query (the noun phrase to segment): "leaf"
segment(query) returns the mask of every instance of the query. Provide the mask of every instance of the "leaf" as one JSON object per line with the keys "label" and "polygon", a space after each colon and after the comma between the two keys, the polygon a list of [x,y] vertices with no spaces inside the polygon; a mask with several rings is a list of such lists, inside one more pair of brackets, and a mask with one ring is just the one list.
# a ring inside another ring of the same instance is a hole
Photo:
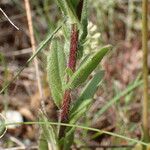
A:
{"label": "leaf", "polygon": [[67,76],[71,77],[73,75],[73,71],[69,68],[67,66],[65,73],[66,71]]}
{"label": "leaf", "polygon": [[88,26],[88,17],[87,10],[88,12],[87,4],[87,0],[84,0],[83,5],[81,17],[81,19],[82,33],[80,38],[80,42],[83,43],[85,40],[87,36],[88,32],[87,28]]}
{"label": "leaf", "polygon": [[48,145],[47,139],[45,137],[43,131],[40,135],[38,147],[39,147],[39,150],[49,150]]}
{"label": "leaf", "polygon": [[[104,73],[104,71],[101,71],[96,74],[95,75],[89,82],[83,91],[81,95],[74,105],[70,112],[69,123],[72,124],[76,123],[76,122],[87,110],[87,109],[91,103],[92,101],[92,99],[103,77]],[[75,128],[76,127],[67,127],[66,130],[65,138],[63,139],[64,143],[64,150],[69,150],[68,148],[72,145],[74,136]]]}
{"label": "leaf", "polygon": [[58,54],[58,61],[59,69],[59,73],[61,80],[63,86],[64,82],[64,78],[66,71],[65,73],[66,67],[67,62],[66,64],[66,58],[65,54],[63,50],[63,48],[60,43],[57,44],[58,48],[57,52]]}
{"label": "leaf", "polygon": [[[15,81],[21,73],[26,67],[37,55],[38,54],[42,51],[45,46],[52,40],[55,35],[60,29],[62,26],[62,24],[56,28],[52,33],[50,32],[47,36],[39,45],[35,53],[29,58],[21,69],[19,69],[15,75],[11,80],[12,81],[10,81],[1,88],[3,89],[0,89],[0,94],[1,94],[9,87],[11,83]],[[62,22],[65,23],[65,20]]]}
{"label": "leaf", "polygon": [[87,0],[84,0],[83,5],[81,17],[81,31],[80,29],[81,35],[80,34],[79,45],[80,43],[79,48],[79,52],[78,57],[81,58],[83,54],[83,46],[86,40],[86,39],[88,32],[88,28],[87,30],[88,26],[88,18],[87,9],[88,11],[87,4]]}
{"label": "leaf", "polygon": [[[41,112],[40,115],[39,119],[40,117],[40,122],[44,122],[44,124],[41,124],[42,132],[43,135],[42,136],[44,139],[44,136],[47,141],[49,147],[50,146],[52,150],[59,150],[58,145],[58,138],[57,140],[55,132],[53,128],[48,122],[48,120],[45,115]],[[41,144],[43,144],[38,146],[42,146],[46,147],[46,143],[43,143],[41,140],[40,143]],[[43,150],[42,148],[41,150]]]}
{"label": "leaf", "polygon": [[51,45],[51,49],[49,54],[48,56],[47,63],[47,67],[48,79],[51,92],[53,99],[55,103],[59,108],[60,106],[63,95],[63,88],[62,86],[64,78],[66,65],[65,60],[65,56],[63,52],[63,49],[60,47],[58,42],[54,40]]}
{"label": "leaf", "polygon": [[3,137],[6,132],[7,129],[5,119],[3,115],[1,113],[0,115],[0,138]]}
{"label": "leaf", "polygon": [[77,119],[81,117],[87,109],[87,105],[88,107],[90,103],[91,105],[92,99],[98,87],[101,82],[104,75],[104,71],[99,71],[89,82],[86,86],[81,95],[74,105],[70,112],[70,123],[74,123],[78,120]]}
{"label": "leaf", "polygon": [[63,150],[70,150],[71,145],[73,144],[74,138],[75,127],[68,127],[65,132],[65,134],[66,132],[65,137],[64,136],[61,140],[62,143],[63,141]]}
{"label": "leaf", "polygon": [[66,88],[74,89],[75,88],[84,82],[85,82],[88,77],[91,73],[98,65],[103,58],[106,54],[111,48],[111,46],[109,45],[107,46],[106,46],[102,48],[91,56],[78,70],[74,73],[70,79],[69,83],[67,84]]}
{"label": "leaf", "polygon": [[[83,99],[82,102],[80,101],[82,103],[79,103],[75,106],[72,108],[77,108],[73,113],[73,110],[70,116],[70,123],[73,124],[87,111],[87,109],[91,103],[92,101],[92,99]],[[81,105],[78,105],[79,104]]]}
{"label": "leaf", "polygon": [[56,1],[58,5],[61,9],[65,16],[68,16],[72,23],[72,24],[77,23],[79,26],[80,24],[80,23],[76,13],[75,8],[73,5],[73,3],[69,0],[54,0]]}
{"label": "leaf", "polygon": [[75,8],[76,8],[80,0],[71,0],[71,2],[74,7]]}

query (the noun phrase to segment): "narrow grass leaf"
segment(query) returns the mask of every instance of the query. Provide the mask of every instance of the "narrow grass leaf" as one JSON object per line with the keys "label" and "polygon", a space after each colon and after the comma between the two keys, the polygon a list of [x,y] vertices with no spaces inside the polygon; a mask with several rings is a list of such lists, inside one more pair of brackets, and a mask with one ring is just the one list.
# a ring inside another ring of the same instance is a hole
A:
{"label": "narrow grass leaf", "polygon": [[[32,60],[36,57],[38,53],[42,51],[43,49],[47,44],[48,43],[51,41],[55,34],[59,31],[62,26],[62,23],[60,26],[56,28],[53,32],[48,34],[48,35],[39,45],[36,51],[27,61],[24,65],[16,74],[12,79],[12,80],[5,85],[0,91],[0,94],[2,94],[8,87],[12,82],[14,82],[21,73]],[[63,23],[65,22],[64,20]]]}
{"label": "narrow grass leaf", "polygon": [[84,82],[85,82],[88,77],[95,68],[96,68],[103,58],[111,48],[111,46],[109,45],[107,46],[106,46],[102,48],[91,56],[78,70],[74,73],[70,79],[69,83],[67,84],[67,88],[73,89],[75,88]]}
{"label": "narrow grass leaf", "polygon": [[120,98],[126,95],[142,84],[143,84],[143,81],[142,82],[141,80],[137,82],[136,80],[136,82],[129,85],[125,90],[118,94],[105,105],[97,112],[94,118],[94,120],[98,119],[96,118],[100,116],[105,112],[112,106],[114,105],[112,104],[114,104],[120,100]]}

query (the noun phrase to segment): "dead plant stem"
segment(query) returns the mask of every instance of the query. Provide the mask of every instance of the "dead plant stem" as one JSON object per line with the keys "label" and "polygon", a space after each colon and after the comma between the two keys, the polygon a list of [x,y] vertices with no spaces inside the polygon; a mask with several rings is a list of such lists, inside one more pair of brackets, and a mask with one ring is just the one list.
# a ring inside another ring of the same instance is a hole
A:
{"label": "dead plant stem", "polygon": [[144,142],[148,142],[149,141],[149,137],[148,120],[148,107],[149,109],[148,102],[148,0],[142,0],[142,40],[143,56],[143,80],[144,84],[143,93],[143,115],[142,120],[143,118],[143,124]]}
{"label": "dead plant stem", "polygon": [[[34,54],[36,50],[36,46],[34,45],[36,45],[34,35],[33,27],[32,18],[30,5],[29,0],[24,0],[25,4],[25,6],[27,17],[29,32],[31,43],[33,54]],[[40,74],[39,69],[37,57],[35,57],[34,60],[35,69],[37,82],[38,88],[40,95],[42,108],[44,109],[43,93],[41,82]]]}

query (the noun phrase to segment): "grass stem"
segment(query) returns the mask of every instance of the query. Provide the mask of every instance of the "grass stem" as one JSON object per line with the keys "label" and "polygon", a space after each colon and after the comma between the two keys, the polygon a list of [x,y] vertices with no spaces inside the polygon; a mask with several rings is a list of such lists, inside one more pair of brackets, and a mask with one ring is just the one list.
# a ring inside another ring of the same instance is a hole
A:
{"label": "grass stem", "polygon": [[142,3],[142,40],[143,56],[143,80],[144,84],[143,93],[143,113],[142,111],[143,118],[142,116],[143,122],[143,130],[144,136],[143,140],[146,142],[150,141],[149,140],[149,136],[148,121],[148,107],[149,109],[148,102],[148,0],[143,0]]}

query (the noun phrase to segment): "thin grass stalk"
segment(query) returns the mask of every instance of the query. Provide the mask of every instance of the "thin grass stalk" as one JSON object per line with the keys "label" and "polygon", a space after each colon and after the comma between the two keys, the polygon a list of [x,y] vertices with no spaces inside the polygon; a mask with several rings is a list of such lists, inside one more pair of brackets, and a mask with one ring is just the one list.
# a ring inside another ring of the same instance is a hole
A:
{"label": "thin grass stalk", "polygon": [[115,2],[112,0],[108,3],[110,3],[109,6],[108,12],[109,16],[108,14],[109,24],[109,28],[110,40],[113,41],[114,39],[115,32],[114,34],[115,26],[114,20],[115,14],[115,8],[116,2]]}
{"label": "thin grass stalk", "polygon": [[[26,67],[27,66],[28,66],[31,61],[40,53],[43,49],[53,38],[58,31],[62,28],[62,24],[56,28],[53,32],[48,34],[46,38],[40,43],[36,51],[26,62],[22,68],[18,70],[14,77],[3,86],[1,90],[0,88],[0,94],[3,94],[8,87],[15,81]],[[65,20],[62,22],[65,23]]]}
{"label": "thin grass stalk", "polygon": [[143,56],[143,80],[144,84],[143,91],[143,109],[142,116],[143,114],[142,118],[143,120],[142,119],[143,129],[144,139],[142,139],[146,142],[150,141],[149,140],[149,135],[148,118],[148,107],[149,109],[148,104],[148,0],[143,0],[142,3],[142,40]]}
{"label": "thin grass stalk", "polygon": [[69,127],[73,127],[85,130],[92,131],[96,132],[100,134],[104,134],[112,136],[117,138],[121,138],[122,139],[130,142],[139,144],[147,146],[149,146],[149,144],[144,142],[143,141],[128,137],[120,134],[115,134],[117,133],[107,131],[94,128],[88,127],[84,125],[72,124],[63,123],[53,122],[48,122],[50,121],[46,122],[39,121],[37,122],[19,122],[7,123],[3,124],[7,127],[13,125],[38,125],[36,124],[41,125],[49,124],[51,125],[60,126],[58,125]]}
{"label": "thin grass stalk", "polygon": [[[36,44],[34,36],[33,25],[32,20],[31,9],[30,5],[29,0],[24,0],[25,6],[27,17],[28,26],[29,30],[30,39],[33,53],[33,55],[36,51],[36,46],[35,46]],[[43,91],[41,83],[40,73],[39,71],[38,60],[36,56],[34,59],[34,63],[36,75],[37,85],[38,85],[38,89],[40,96],[42,109],[44,110],[45,106],[44,108],[43,93]]]}
{"label": "thin grass stalk", "polygon": [[127,24],[126,35],[126,41],[130,42],[132,38],[132,30],[134,18],[134,5],[135,5],[133,0],[128,0],[128,11],[127,22],[126,26]]}

